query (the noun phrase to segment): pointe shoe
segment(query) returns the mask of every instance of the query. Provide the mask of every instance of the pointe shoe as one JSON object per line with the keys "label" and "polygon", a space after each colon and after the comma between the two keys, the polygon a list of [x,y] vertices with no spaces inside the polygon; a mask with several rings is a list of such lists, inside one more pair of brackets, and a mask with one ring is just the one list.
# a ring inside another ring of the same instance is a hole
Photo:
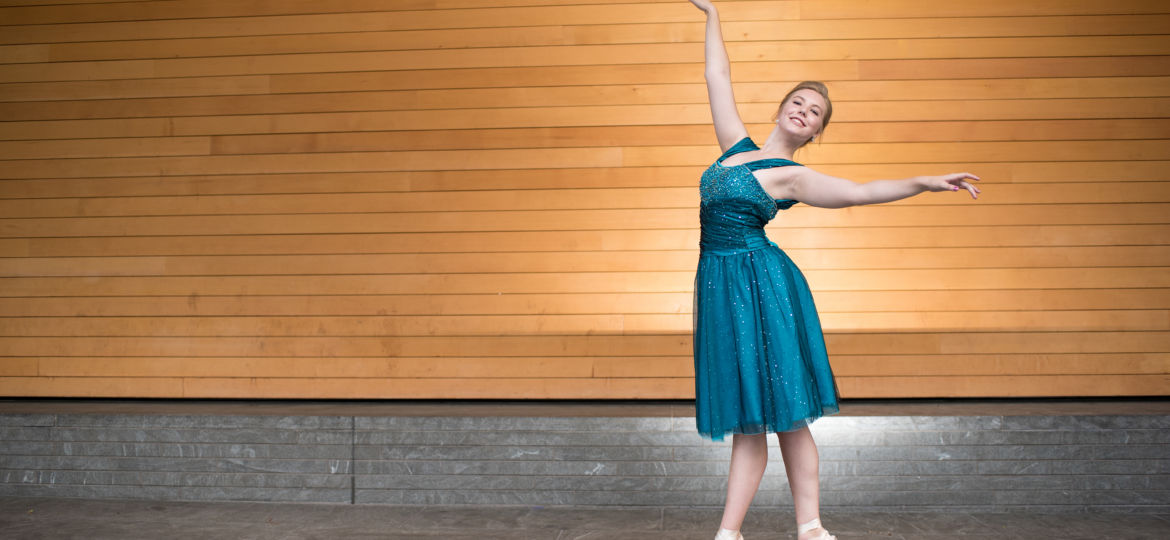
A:
{"label": "pointe shoe", "polygon": [[806,540],[836,540],[835,536],[829,534],[822,526],[819,517],[813,520],[804,524],[798,525],[797,538],[802,534],[811,530],[819,528],[823,528],[820,535]]}
{"label": "pointe shoe", "polygon": [[721,528],[718,532],[714,540],[744,540],[743,536],[737,531]]}

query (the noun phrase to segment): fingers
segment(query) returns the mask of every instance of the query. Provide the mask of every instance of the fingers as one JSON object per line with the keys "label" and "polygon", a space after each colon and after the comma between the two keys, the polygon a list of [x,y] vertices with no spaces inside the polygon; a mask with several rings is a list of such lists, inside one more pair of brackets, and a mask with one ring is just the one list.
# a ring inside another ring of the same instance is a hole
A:
{"label": "fingers", "polygon": [[942,189],[947,189],[951,191],[958,191],[963,188],[971,195],[973,199],[977,199],[981,190],[964,179],[980,180],[978,177],[969,173],[955,173],[943,178]]}
{"label": "fingers", "polygon": [[981,191],[973,185],[965,181],[959,181],[958,185],[952,185],[952,191],[958,191],[960,188],[965,189],[969,192],[973,199],[977,199],[978,195]]}
{"label": "fingers", "polygon": [[966,182],[963,182],[964,186],[971,195],[973,199],[977,199],[980,191],[974,186]]}
{"label": "fingers", "polygon": [[970,173],[964,172],[952,175],[951,182],[951,191],[958,191],[960,188],[968,191],[973,199],[978,199],[978,194],[982,192],[976,187],[963,179],[969,179],[977,181],[981,180],[980,178]]}

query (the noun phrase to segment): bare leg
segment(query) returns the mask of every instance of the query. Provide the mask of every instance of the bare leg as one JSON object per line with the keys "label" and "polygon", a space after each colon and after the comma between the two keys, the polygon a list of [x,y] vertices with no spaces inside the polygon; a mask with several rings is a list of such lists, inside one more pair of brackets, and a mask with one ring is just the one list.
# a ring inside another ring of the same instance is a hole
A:
{"label": "bare leg", "polygon": [[[816,446],[808,427],[797,430],[777,434],[790,487],[793,496],[797,523],[803,524],[819,517],[819,458]],[[816,538],[823,529],[817,527],[802,536]]]}
{"label": "bare leg", "polygon": [[757,491],[767,464],[767,434],[757,434],[753,435],[735,434],[733,437],[731,461],[728,482],[727,496],[721,524],[722,529],[740,530],[749,506]]}

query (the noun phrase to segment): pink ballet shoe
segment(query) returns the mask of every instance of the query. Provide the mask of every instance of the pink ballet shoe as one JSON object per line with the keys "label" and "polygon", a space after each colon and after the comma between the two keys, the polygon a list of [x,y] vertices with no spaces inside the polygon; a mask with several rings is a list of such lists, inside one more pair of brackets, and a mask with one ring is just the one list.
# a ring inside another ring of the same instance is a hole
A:
{"label": "pink ballet shoe", "polygon": [[743,536],[737,531],[721,528],[720,528],[714,540],[744,540]]}
{"label": "pink ballet shoe", "polygon": [[822,530],[819,536],[812,537],[805,540],[836,540],[835,536],[831,535],[825,530],[823,529],[819,518],[815,518],[815,519],[804,524],[798,525],[797,538],[799,539],[800,535],[813,529],[822,528]]}

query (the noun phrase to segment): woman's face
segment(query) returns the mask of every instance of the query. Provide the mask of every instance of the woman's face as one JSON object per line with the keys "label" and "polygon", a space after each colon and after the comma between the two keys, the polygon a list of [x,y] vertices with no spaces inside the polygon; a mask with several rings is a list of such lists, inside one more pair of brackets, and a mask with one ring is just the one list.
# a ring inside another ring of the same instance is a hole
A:
{"label": "woman's face", "polygon": [[826,106],[824,99],[818,92],[808,89],[801,89],[794,93],[782,106],[776,121],[781,128],[803,141],[807,141],[821,132],[823,125],[823,115],[825,114]]}

